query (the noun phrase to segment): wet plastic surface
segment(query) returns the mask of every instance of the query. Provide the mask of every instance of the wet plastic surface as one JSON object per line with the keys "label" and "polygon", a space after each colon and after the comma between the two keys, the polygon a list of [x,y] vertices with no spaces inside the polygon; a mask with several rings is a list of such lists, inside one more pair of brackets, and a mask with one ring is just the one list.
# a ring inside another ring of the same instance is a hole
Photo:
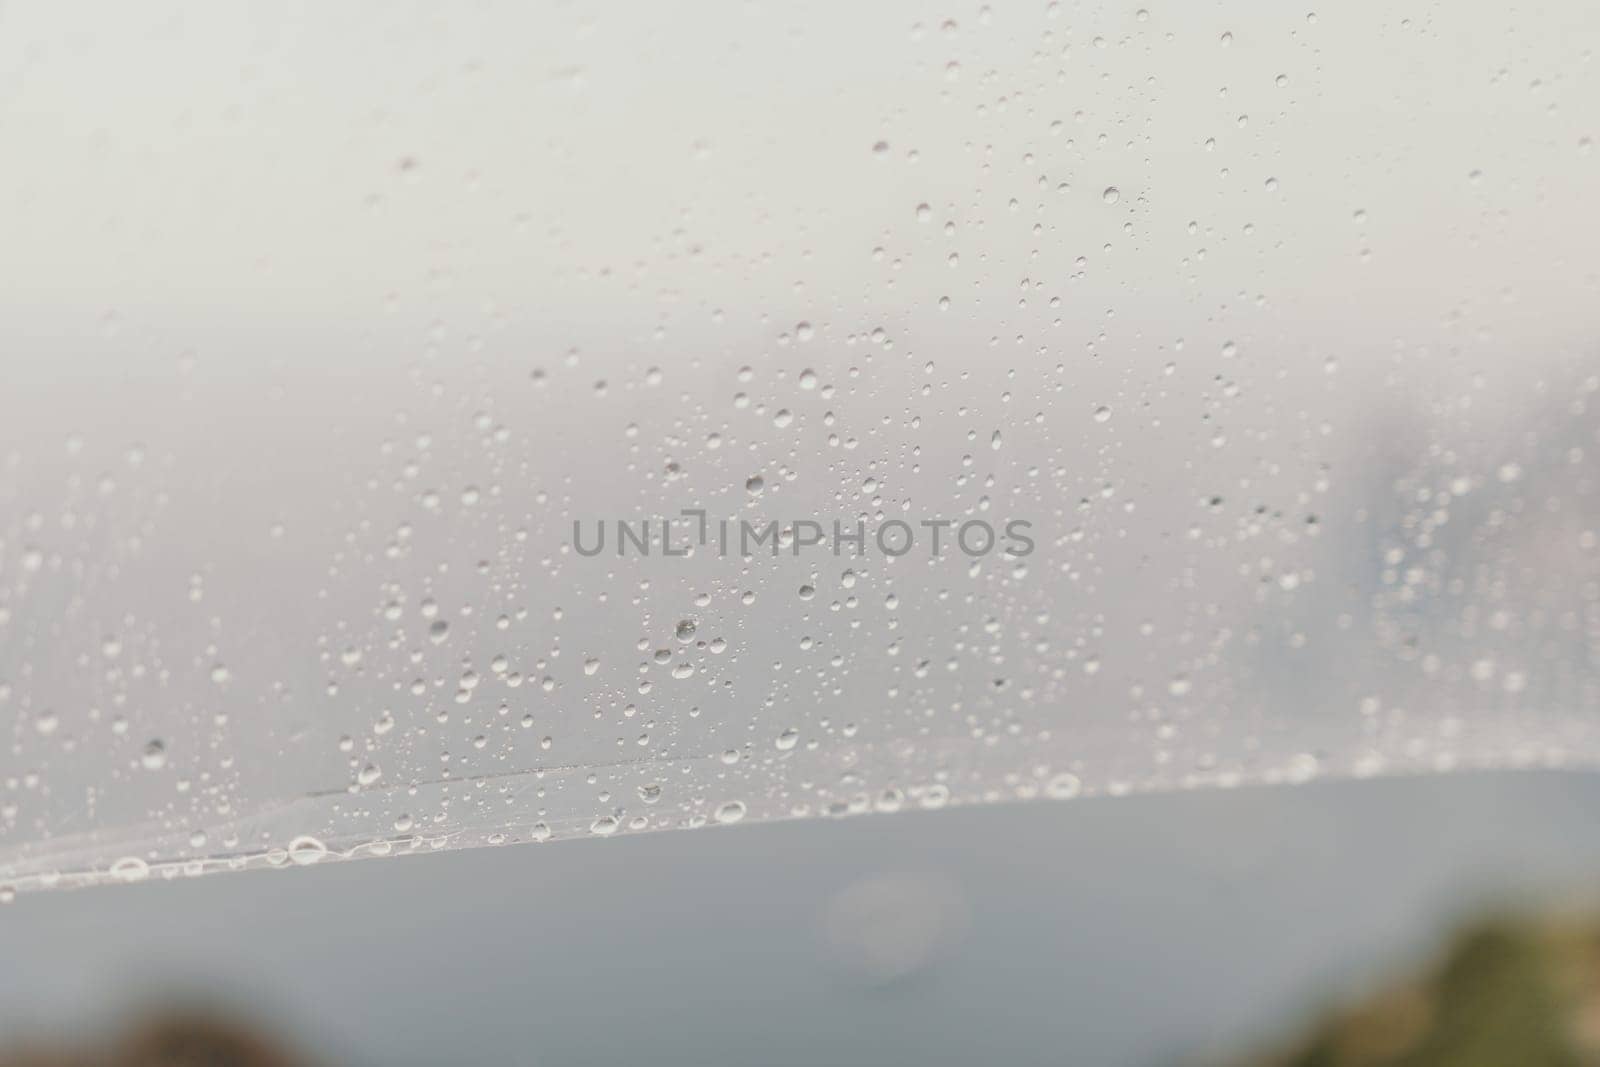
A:
{"label": "wet plastic surface", "polygon": [[1365,2],[1315,14],[1280,7],[964,10],[936,20],[905,5],[710,8],[692,20],[644,5],[596,14],[484,7],[447,18],[396,9],[108,8],[90,23],[42,4],[0,15],[0,200],[9,205],[0,411],[0,885],[28,888],[750,820],[1483,766],[1590,766],[1600,761],[1600,538],[1596,237],[1596,15],[1573,4],[1526,14],[1435,9],[1422,18]]}

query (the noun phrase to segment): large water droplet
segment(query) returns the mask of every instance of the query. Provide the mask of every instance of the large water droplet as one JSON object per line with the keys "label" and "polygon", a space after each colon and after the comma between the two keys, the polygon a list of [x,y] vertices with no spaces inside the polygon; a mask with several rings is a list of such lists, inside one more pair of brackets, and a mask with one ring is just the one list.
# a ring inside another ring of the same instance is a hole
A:
{"label": "large water droplet", "polygon": [[294,864],[308,866],[316,863],[324,858],[328,852],[326,845],[317,838],[307,835],[301,835],[290,841],[288,848],[289,857]]}

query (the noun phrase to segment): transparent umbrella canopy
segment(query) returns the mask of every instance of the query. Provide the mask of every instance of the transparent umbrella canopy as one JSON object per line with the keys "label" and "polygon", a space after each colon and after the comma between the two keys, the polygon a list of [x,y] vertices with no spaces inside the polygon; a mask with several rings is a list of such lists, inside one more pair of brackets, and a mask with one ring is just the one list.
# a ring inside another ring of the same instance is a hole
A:
{"label": "transparent umbrella canopy", "polygon": [[929,7],[874,4],[530,6],[9,4],[0,15],[0,218],[0,360],[0,886],[15,890],[773,819],[1478,767],[1594,765],[1600,758],[1600,277],[1598,15],[1579,3],[1516,13],[1450,4],[1411,13],[1365,0],[1313,12],[1276,3]]}

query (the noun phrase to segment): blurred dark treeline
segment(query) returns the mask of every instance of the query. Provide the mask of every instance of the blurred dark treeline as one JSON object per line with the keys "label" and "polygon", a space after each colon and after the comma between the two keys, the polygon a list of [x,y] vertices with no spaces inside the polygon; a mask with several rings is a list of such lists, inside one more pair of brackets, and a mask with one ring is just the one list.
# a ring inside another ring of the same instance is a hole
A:
{"label": "blurred dark treeline", "polygon": [[105,1040],[76,1043],[26,1043],[0,1048],[0,1067],[311,1067],[320,1062],[304,1058],[285,1045],[223,1015],[205,1011],[177,1010],[148,1014]]}

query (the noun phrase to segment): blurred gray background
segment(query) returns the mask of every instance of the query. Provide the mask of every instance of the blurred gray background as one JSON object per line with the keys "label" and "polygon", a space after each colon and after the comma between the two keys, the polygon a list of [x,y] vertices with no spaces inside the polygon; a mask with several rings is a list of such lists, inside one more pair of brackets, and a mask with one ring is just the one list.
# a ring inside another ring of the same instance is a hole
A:
{"label": "blurred gray background", "polygon": [[349,863],[21,897],[0,912],[0,1036],[78,1031],[169,996],[205,997],[277,1026],[308,1050],[359,1063],[946,1064],[1159,1064],[1252,1042],[1290,1027],[1330,999],[1424,957],[1456,918],[1521,897],[1584,896],[1600,870],[1600,841],[1592,831],[1600,777],[1548,773],[1468,775],[987,807],[452,852],[394,862]]}

